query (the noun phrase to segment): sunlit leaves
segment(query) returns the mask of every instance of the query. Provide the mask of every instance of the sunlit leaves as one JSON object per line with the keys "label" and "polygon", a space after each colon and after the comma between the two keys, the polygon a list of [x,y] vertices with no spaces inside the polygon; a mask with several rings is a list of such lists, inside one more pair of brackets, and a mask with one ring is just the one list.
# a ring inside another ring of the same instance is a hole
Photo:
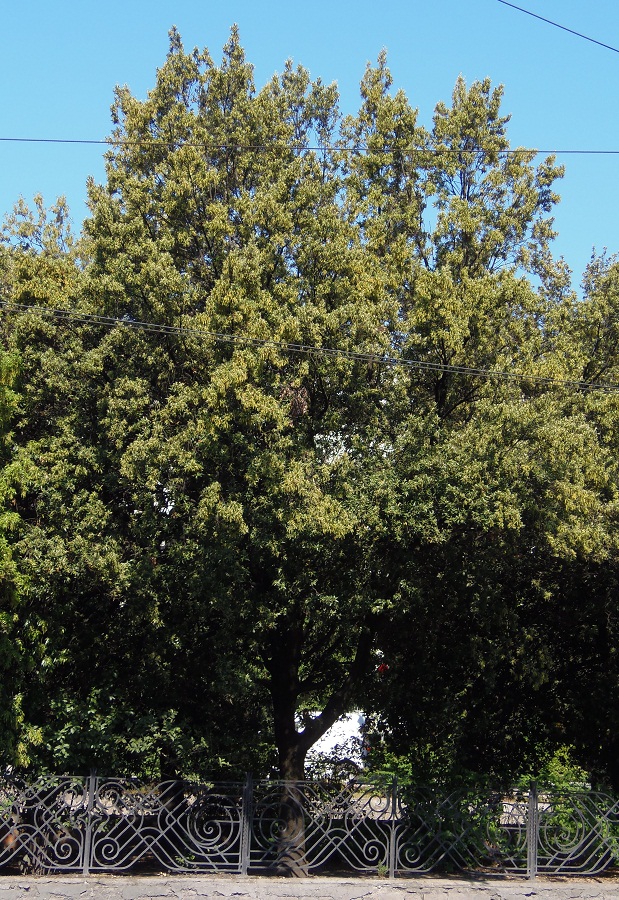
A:
{"label": "sunlit leaves", "polygon": [[[432,129],[424,129],[404,92],[394,90],[384,53],[362,76],[360,112],[341,122],[337,91],[291,63],[259,89],[234,28],[218,64],[207,51],[185,52],[178,32],[145,100],[118,88],[104,185],[89,184],[91,216],[79,243],[69,237],[64,206],[19,208],[8,223],[0,263],[3,295],[21,304],[104,314],[120,319],[113,329],[31,311],[6,317],[4,340],[20,352],[19,405],[7,380],[0,415],[7,463],[0,526],[18,525],[15,551],[25,572],[23,634],[38,673],[14,707],[42,765],[107,765],[147,773],[208,772],[222,761],[269,770],[277,746],[281,774],[298,778],[308,746],[351,704],[383,702],[386,716],[431,757],[471,753],[469,726],[483,697],[504,690],[511,710],[518,690],[541,691],[561,667],[543,624],[544,604],[555,610],[572,569],[586,583],[594,567],[616,560],[617,400],[560,382],[615,378],[616,260],[592,260],[581,303],[571,294],[567,269],[550,257],[554,184],[562,169],[509,144],[500,87],[458,79],[450,103],[437,104]],[[373,688],[378,653],[393,655],[386,696]],[[13,464],[28,468],[27,488],[14,509]],[[296,712],[319,713],[302,729]],[[12,578],[8,542],[0,563]],[[7,634],[17,614],[11,609],[1,621]]]}

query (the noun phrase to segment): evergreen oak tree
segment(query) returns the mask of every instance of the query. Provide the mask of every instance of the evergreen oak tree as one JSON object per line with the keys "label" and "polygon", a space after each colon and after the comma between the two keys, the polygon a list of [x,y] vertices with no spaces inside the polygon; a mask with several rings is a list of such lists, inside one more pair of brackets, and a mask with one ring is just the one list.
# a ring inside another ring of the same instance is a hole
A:
{"label": "evergreen oak tree", "polygon": [[[543,683],[546,659],[541,647],[527,657],[527,674],[504,662],[522,636],[527,602],[538,612],[556,587],[541,576],[575,559],[598,564],[616,553],[613,517],[615,485],[610,439],[600,440],[600,412],[591,397],[542,379],[597,380],[595,329],[601,306],[577,307],[565,285],[565,270],[551,258],[553,183],[562,173],[549,158],[536,167],[532,151],[510,150],[499,89],[458,79],[450,106],[438,104],[432,130],[423,129],[403,92],[394,93],[384,55],[364,74],[359,115],[341,120],[336,90],[290,64],[259,91],[234,29],[218,66],[206,51],[186,53],[175,30],[154,87],[143,102],[118,88],[104,185],[89,184],[91,214],[78,246],[67,238],[61,206],[49,222],[22,208],[10,226],[11,300],[32,309],[5,315],[5,340],[21,354],[22,413],[15,430],[20,451],[34,468],[19,511],[26,525],[15,548],[28,581],[24,601],[39,674],[24,695],[24,712],[43,740],[31,758],[50,767],[107,767],[154,774],[220,772],[225,764],[267,770],[274,764],[284,779],[302,779],[307,750],[353,703],[382,703],[387,723],[427,745],[455,707],[470,708],[460,698],[488,696],[507,670],[514,690]],[[381,654],[390,655],[388,698],[376,688]],[[103,315],[122,321],[112,328],[75,316]],[[479,378],[478,369],[508,372],[512,377]],[[436,667],[455,648],[454,665]]]}

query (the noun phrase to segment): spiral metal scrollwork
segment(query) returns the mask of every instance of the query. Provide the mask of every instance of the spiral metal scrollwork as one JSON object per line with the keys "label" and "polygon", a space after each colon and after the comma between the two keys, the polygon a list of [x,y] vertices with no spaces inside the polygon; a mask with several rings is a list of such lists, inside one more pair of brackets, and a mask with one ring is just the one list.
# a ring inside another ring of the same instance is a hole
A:
{"label": "spiral metal scrollwork", "polygon": [[152,861],[171,871],[238,871],[240,855],[242,785],[218,785],[217,789],[178,781],[166,781],[146,789],[131,782],[116,781],[103,783],[98,791],[95,809],[98,820],[93,832],[93,867],[112,870],[123,870]]}
{"label": "spiral metal scrollwork", "polygon": [[303,866],[309,870],[321,869],[327,865],[343,866],[361,871],[371,871],[387,864],[390,808],[390,798],[375,786],[352,782],[334,789],[332,785],[316,782],[272,783],[259,786],[253,821],[252,866],[277,866],[294,845],[303,856]]}
{"label": "spiral metal scrollwork", "polygon": [[546,873],[575,874],[597,874],[615,862],[619,853],[619,802],[601,792],[576,792],[560,794],[541,793],[539,799],[539,832],[538,871]]}
{"label": "spiral metal scrollwork", "polygon": [[439,870],[479,869],[520,872],[526,870],[526,801],[521,797],[490,792],[476,793],[468,791],[454,792],[446,796],[431,790],[414,789],[402,792],[399,798],[396,855],[396,866],[400,871],[424,873]]}
{"label": "spiral metal scrollwork", "polygon": [[0,866],[11,862],[17,864],[23,869],[36,873],[73,870],[82,866],[87,802],[85,779],[48,777],[27,784],[17,779],[4,778],[0,788]]}
{"label": "spiral metal scrollwork", "polygon": [[598,874],[619,859],[619,801],[599,792],[547,792],[466,790],[444,793],[435,788],[405,788],[360,782],[278,782],[198,784],[176,780],[147,786],[131,779],[44,777],[28,782],[6,775],[0,778],[0,868],[19,867],[30,872],[125,871],[143,866],[186,872],[233,872],[287,868],[316,872],[340,870],[408,874],[468,869],[525,874],[530,871],[532,848],[536,871],[549,874]]}

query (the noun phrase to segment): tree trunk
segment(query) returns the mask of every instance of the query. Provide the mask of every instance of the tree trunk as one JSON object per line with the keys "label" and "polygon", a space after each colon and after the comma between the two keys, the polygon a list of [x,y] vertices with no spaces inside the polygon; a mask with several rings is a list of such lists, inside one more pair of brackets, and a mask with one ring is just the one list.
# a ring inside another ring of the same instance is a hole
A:
{"label": "tree trunk", "polygon": [[279,814],[280,832],[274,869],[279,874],[289,876],[304,876],[308,873],[305,838],[305,820],[302,785],[305,775],[305,760],[307,749],[303,746],[296,725],[296,715],[299,692],[299,678],[298,674],[302,637],[300,628],[288,627],[279,630],[273,637],[269,662],[274,721],[274,730],[282,788]]}
{"label": "tree trunk", "polygon": [[302,731],[298,731],[296,720],[299,696],[304,692],[298,675],[303,645],[303,628],[287,620],[274,631],[270,642],[269,653],[265,661],[269,673],[273,710],[275,743],[277,747],[280,776],[283,782],[280,811],[280,839],[277,850],[276,870],[281,874],[301,876],[307,874],[308,866],[305,827],[305,812],[303,782],[305,778],[305,760],[308,751],[347,710],[352,693],[368,663],[374,631],[366,626],[360,630],[355,657],[351,663],[348,675],[340,686],[333,691],[321,713],[306,723]]}
{"label": "tree trunk", "polygon": [[307,875],[309,870],[306,843],[306,825],[304,785],[302,779],[292,779],[282,782],[279,816],[280,822],[280,831],[275,864],[275,871],[279,874],[292,877],[302,877]]}

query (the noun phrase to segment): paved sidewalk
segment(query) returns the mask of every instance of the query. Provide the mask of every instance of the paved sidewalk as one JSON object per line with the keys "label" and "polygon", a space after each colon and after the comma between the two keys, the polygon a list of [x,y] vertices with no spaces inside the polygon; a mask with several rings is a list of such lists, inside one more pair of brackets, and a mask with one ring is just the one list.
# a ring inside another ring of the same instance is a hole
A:
{"label": "paved sidewalk", "polygon": [[367,877],[343,878],[313,877],[298,879],[230,876],[226,877],[208,876],[84,876],[0,876],[0,900],[203,900],[324,900],[619,900],[619,879],[607,878],[541,878],[530,881],[522,879],[404,878],[392,881]]}

